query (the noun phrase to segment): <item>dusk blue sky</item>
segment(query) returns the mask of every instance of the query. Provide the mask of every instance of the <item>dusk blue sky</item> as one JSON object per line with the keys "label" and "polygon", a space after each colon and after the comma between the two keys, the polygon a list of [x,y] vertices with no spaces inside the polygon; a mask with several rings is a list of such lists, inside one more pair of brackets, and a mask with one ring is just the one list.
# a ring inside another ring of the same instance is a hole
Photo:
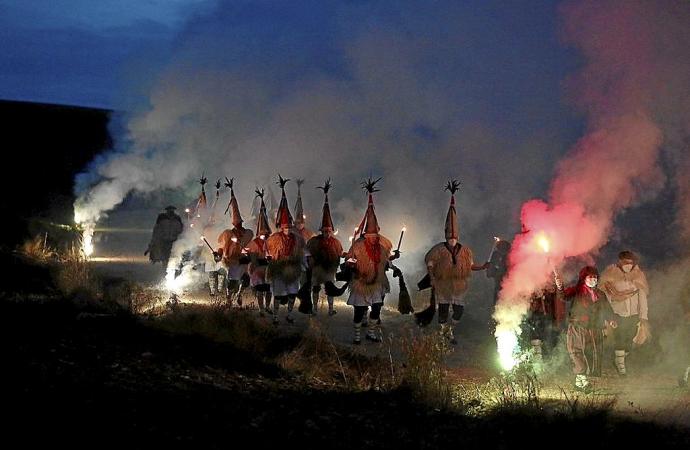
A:
{"label": "dusk blue sky", "polygon": [[[459,2],[448,11],[450,2],[419,2],[419,15],[410,20],[410,11],[416,8],[415,2],[318,1],[288,2],[281,1],[223,2],[212,0],[0,0],[0,98],[7,99],[113,108],[124,107],[138,95],[146,96],[146,77],[154,75],[192,41],[199,26],[203,26],[206,40],[215,34],[208,24],[221,28],[223,46],[228,43],[228,59],[203,62],[223,66],[258,64],[282,79],[299,78],[307,68],[335,75],[344,67],[341,43],[354,38],[364,22],[375,28],[395,27],[411,34],[424,34],[433,48],[419,73],[431,79],[445,78],[447,93],[466,105],[465,110],[476,119],[509,118],[512,125],[519,127],[532,118],[535,111],[545,112],[544,117],[561,119],[572,112],[563,100],[562,79],[577,66],[577,54],[559,42],[557,2],[548,0],[515,2],[481,1]],[[271,61],[276,61],[282,66],[270,68]],[[343,5],[347,6],[348,14],[340,14]],[[449,15],[457,20],[439,20]],[[216,50],[208,52],[215,59]]]}

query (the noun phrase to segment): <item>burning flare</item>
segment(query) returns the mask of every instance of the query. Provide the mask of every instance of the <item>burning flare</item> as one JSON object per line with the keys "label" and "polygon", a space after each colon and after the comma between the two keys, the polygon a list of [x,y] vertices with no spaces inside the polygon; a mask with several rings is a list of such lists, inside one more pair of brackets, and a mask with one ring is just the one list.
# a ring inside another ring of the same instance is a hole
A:
{"label": "burning flare", "polygon": [[545,253],[549,253],[551,246],[550,240],[549,240],[547,236],[542,231],[537,237],[537,244],[541,250]]}
{"label": "burning flare", "polygon": [[79,208],[75,208],[75,213],[74,220],[78,227],[82,228],[81,246],[81,250],[85,258],[89,258],[94,252],[93,240],[93,236],[96,226],[95,220],[90,220],[87,213]]}
{"label": "burning flare", "polygon": [[495,334],[497,342],[497,346],[499,357],[499,361],[501,368],[505,371],[509,371],[518,365],[519,361],[518,352],[519,354],[518,339],[518,335],[511,330],[500,330],[498,328]]}

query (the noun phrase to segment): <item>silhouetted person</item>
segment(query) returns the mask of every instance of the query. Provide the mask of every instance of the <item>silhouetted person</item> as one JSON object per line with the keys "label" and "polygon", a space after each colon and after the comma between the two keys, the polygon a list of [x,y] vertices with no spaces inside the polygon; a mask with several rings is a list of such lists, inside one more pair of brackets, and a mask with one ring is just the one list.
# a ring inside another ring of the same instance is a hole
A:
{"label": "silhouetted person", "polygon": [[166,212],[158,215],[153,231],[151,240],[144,255],[148,254],[149,258],[152,263],[161,262],[164,268],[167,268],[168,261],[170,257],[172,247],[174,243],[183,230],[183,224],[181,218],[175,212],[176,207],[172,206],[165,207]]}
{"label": "silhouetted person", "polygon": [[486,272],[487,278],[493,278],[494,282],[494,291],[493,304],[496,305],[498,297],[498,294],[501,288],[501,284],[508,270],[507,264],[508,255],[511,248],[511,244],[509,241],[501,240],[496,244],[496,248],[492,255],[487,267]]}

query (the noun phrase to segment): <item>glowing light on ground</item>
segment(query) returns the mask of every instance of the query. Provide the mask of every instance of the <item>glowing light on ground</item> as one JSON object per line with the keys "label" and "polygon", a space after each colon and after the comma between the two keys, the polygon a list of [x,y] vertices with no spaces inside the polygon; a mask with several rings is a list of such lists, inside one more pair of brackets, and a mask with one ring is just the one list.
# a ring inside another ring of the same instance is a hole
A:
{"label": "glowing light on ground", "polygon": [[94,253],[93,236],[96,226],[95,222],[91,219],[89,219],[88,213],[77,208],[76,207],[74,219],[77,226],[82,229],[81,246],[81,252],[87,259]]}
{"label": "glowing light on ground", "polygon": [[518,355],[519,353],[518,338],[517,334],[510,330],[497,330],[495,336],[496,336],[499,358],[499,362],[503,371],[509,371],[518,365],[519,361]]}
{"label": "glowing light on ground", "polygon": [[99,263],[140,263],[138,264],[148,263],[149,261],[148,257],[140,256],[103,256],[97,257],[90,257],[88,262]]}
{"label": "glowing light on ground", "polygon": [[94,229],[91,227],[86,227],[82,235],[82,247],[81,249],[85,257],[88,258],[93,254],[94,250],[94,246],[92,241],[93,237]]}

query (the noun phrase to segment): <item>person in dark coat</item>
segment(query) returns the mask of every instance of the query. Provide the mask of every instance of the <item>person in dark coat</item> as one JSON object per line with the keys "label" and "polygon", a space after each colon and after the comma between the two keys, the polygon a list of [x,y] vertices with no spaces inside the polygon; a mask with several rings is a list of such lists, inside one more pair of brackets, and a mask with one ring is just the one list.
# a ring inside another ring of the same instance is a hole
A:
{"label": "person in dark coat", "polygon": [[496,305],[502,282],[508,270],[508,257],[511,247],[511,242],[504,240],[499,240],[496,244],[496,249],[492,254],[486,270],[486,277],[494,279],[494,289],[493,304]]}
{"label": "person in dark coat", "polygon": [[565,308],[562,297],[558,292],[557,285],[553,282],[534,292],[530,299],[530,306],[525,324],[526,331],[525,335],[529,338],[529,343],[531,347],[534,361],[538,364],[542,363],[544,353],[551,354],[557,343],[559,334],[562,324],[564,318]]}
{"label": "person in dark coat", "polygon": [[580,270],[578,281],[576,285],[568,288],[562,293],[563,298],[569,306],[567,337],[566,345],[569,353],[575,378],[575,387],[579,390],[589,390],[591,386],[587,376],[600,376],[603,353],[603,347],[604,331],[608,325],[615,327],[614,313],[607,299],[606,294],[597,287],[599,275],[598,270],[592,266],[586,266]]}
{"label": "person in dark coat", "polygon": [[175,213],[176,207],[172,206],[165,207],[166,212],[158,215],[152,234],[151,240],[144,254],[149,256],[151,263],[161,262],[163,267],[167,268],[169,258],[171,254],[172,246],[182,232],[184,227],[180,216]]}

